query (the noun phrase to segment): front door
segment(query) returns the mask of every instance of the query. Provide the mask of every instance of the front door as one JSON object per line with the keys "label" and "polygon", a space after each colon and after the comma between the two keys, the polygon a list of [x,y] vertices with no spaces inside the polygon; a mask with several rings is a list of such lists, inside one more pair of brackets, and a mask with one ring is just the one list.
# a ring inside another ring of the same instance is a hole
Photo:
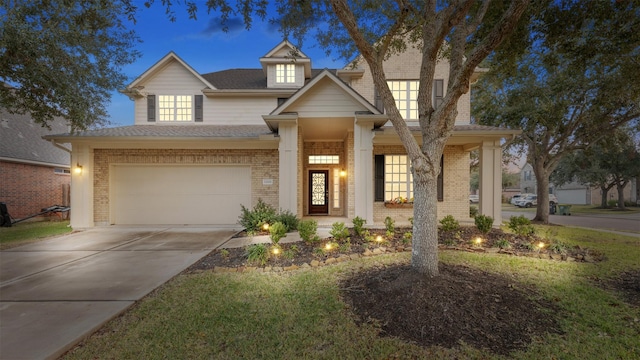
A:
{"label": "front door", "polygon": [[309,214],[328,214],[329,189],[328,184],[328,170],[309,170]]}

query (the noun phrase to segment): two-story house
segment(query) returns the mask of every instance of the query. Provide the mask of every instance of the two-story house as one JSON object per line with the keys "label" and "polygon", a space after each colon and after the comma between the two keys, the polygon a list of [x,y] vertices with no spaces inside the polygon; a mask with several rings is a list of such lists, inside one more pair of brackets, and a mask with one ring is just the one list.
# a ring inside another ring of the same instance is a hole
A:
{"label": "two-story house", "polygon": [[[346,223],[358,215],[370,224],[381,224],[387,215],[404,222],[413,214],[410,206],[392,208],[384,203],[397,197],[412,198],[411,168],[404,149],[377,100],[371,76],[365,63],[336,70],[313,69],[311,60],[301,51],[292,59],[292,45],[285,40],[259,59],[259,67],[252,69],[233,69],[201,74],[172,52],[161,59],[123,90],[135,103],[135,125],[51,136],[52,141],[73,144],[72,206],[73,212],[72,226],[77,228],[114,224],[236,224],[242,205],[250,208],[260,199],[282,210],[288,210],[299,216],[321,216],[342,217]],[[438,213],[440,217],[450,214],[461,220],[469,220],[469,151],[481,149],[481,212],[493,216],[500,224],[501,164],[501,139],[515,135],[514,131],[470,124],[470,98],[467,94],[460,99],[455,131],[447,143],[442,161],[443,169],[439,185]],[[417,50],[410,48],[405,53],[390,57],[385,64],[386,75],[400,110],[418,138],[420,134],[417,122],[417,93],[420,57]],[[436,100],[447,92],[448,64],[444,61],[436,68],[435,93]]]}

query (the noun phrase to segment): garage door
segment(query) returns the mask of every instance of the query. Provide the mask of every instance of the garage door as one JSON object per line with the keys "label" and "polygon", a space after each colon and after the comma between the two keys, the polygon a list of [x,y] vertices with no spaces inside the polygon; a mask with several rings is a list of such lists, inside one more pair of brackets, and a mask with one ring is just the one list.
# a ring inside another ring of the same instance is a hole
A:
{"label": "garage door", "polygon": [[587,204],[586,193],[586,189],[556,189],[556,195],[560,204]]}
{"label": "garage door", "polygon": [[170,165],[166,166],[114,165],[112,169],[111,184],[111,222],[115,224],[167,224],[171,225],[196,224],[236,224],[241,211],[241,205],[251,207],[251,172],[249,167],[241,166],[190,166]]}

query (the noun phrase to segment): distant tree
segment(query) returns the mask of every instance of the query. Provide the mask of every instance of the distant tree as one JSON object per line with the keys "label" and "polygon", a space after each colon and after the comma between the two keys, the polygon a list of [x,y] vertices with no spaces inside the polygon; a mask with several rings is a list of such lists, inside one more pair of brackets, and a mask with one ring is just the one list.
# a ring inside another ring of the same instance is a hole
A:
{"label": "distant tree", "polygon": [[[503,168],[502,171],[502,190],[519,186],[520,180],[519,174],[510,172]],[[479,188],[479,173],[478,169],[472,169],[470,175],[470,189],[473,191],[477,191]]]}
{"label": "distant tree", "polygon": [[138,54],[132,49],[137,39],[133,32],[126,29],[123,23],[128,15],[132,15],[135,9],[130,0],[121,1],[77,0],[54,1],[42,0],[11,0],[0,2],[0,84],[0,105],[11,113],[28,114],[37,122],[45,126],[55,117],[65,117],[73,129],[82,129],[105,123],[107,114],[106,108],[112,91],[123,86],[126,78],[121,71],[122,67],[134,61]]}
{"label": "distant tree", "polygon": [[[547,222],[549,213],[548,200],[549,177],[564,156],[580,149],[585,149],[617,128],[637,119],[640,115],[640,63],[637,58],[640,45],[640,1],[551,1],[531,27],[531,38],[535,40],[533,45],[519,60],[514,68],[491,66],[492,70],[474,88],[472,105],[474,117],[484,124],[499,125],[523,129],[522,136],[510,145],[526,152],[528,162],[532,164],[537,182],[538,205],[535,220]],[[500,61],[491,59],[489,65]]]}
{"label": "distant tree", "polygon": [[577,151],[564,157],[556,170],[552,173],[551,178],[554,184],[560,186],[573,181],[577,181],[582,184],[590,186],[596,186],[600,188],[602,193],[601,208],[608,207],[607,200],[609,191],[616,186],[618,197],[617,205],[619,209],[625,209],[624,190],[625,186],[634,178],[640,177],[640,153],[639,144],[634,140],[636,135],[629,133],[630,129],[626,128],[617,131],[603,138],[588,149]]}

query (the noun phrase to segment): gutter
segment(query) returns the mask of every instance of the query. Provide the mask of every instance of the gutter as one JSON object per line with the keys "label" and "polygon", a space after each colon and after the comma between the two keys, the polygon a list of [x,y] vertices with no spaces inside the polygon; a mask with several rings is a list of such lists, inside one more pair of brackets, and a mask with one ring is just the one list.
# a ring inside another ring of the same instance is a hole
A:
{"label": "gutter", "polygon": [[63,150],[69,153],[70,155],[72,152],[73,151],[55,142],[56,141],[52,139],[51,141],[50,139],[51,144],[58,148]]}

